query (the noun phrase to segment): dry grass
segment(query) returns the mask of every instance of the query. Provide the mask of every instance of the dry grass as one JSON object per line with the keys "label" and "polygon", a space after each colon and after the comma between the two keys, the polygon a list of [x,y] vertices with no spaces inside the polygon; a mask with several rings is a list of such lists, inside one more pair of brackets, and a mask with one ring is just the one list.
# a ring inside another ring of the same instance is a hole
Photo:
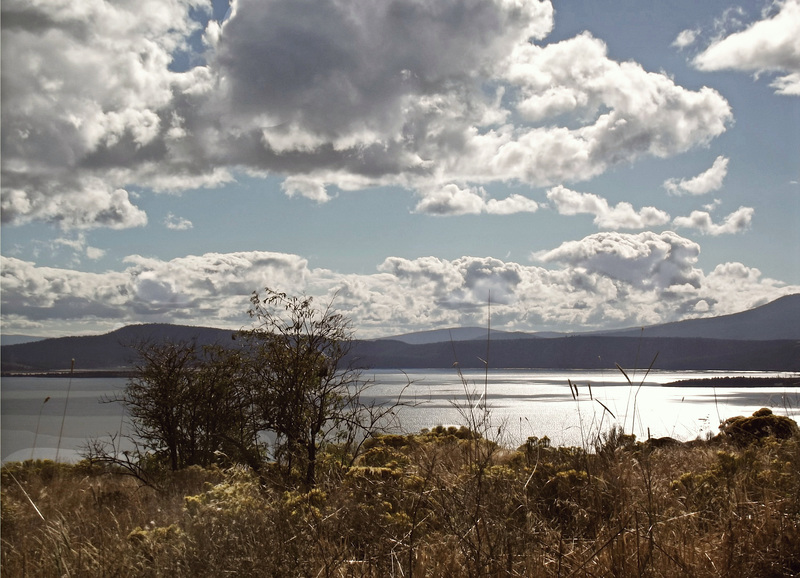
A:
{"label": "dry grass", "polygon": [[533,439],[517,450],[504,449],[465,430],[437,428],[424,434],[383,436],[370,440],[357,467],[345,469],[332,451],[321,461],[318,486],[307,492],[272,483],[268,471],[193,469],[177,473],[166,491],[158,492],[105,470],[83,464],[69,466],[40,461],[10,464],[2,469],[2,577],[43,576],[475,576],[613,576],[772,577],[800,575],[800,437],[765,437],[749,445],[709,441],[655,448],[614,431],[590,453],[581,448],[553,448],[544,440]]}

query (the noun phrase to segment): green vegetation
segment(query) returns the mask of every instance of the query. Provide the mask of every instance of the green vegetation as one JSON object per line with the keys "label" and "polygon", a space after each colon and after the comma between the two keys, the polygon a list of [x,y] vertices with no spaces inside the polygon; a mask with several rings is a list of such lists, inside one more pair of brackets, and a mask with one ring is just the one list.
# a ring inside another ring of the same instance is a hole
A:
{"label": "green vegetation", "polygon": [[531,576],[792,576],[800,572],[800,437],[753,436],[746,442],[725,432],[711,440],[656,447],[615,430],[598,440],[595,448],[551,447],[547,438],[531,438],[517,450],[506,449],[467,428],[439,427],[413,435],[377,435],[367,441],[355,465],[343,463],[340,445],[326,445],[318,457],[317,483],[313,488],[289,487],[283,474],[267,466],[257,473],[246,467],[193,466],[165,474],[169,481],[160,492],[116,473],[113,466],[30,461],[6,465],[2,471],[2,576]]}

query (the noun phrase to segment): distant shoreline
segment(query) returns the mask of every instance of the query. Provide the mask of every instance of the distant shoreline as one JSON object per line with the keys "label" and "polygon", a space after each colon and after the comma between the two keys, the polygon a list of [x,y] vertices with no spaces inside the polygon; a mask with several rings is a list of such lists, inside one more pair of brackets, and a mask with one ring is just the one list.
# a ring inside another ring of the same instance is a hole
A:
{"label": "distant shoreline", "polygon": [[19,371],[5,371],[0,374],[0,378],[12,377],[19,378],[31,377],[40,378],[67,378],[71,377],[78,378],[126,378],[133,377],[137,371],[130,369],[119,369],[117,370],[83,370],[70,372],[70,370],[29,372]]}
{"label": "distant shoreline", "polygon": [[[684,379],[661,384],[662,387],[750,387],[754,388],[763,387],[800,387],[800,376],[795,375],[788,377],[775,376],[763,377],[741,376],[724,376],[705,378],[696,378]],[[82,370],[70,372],[69,370],[47,371],[7,371],[0,373],[0,377],[27,378],[25,377],[40,378],[130,378],[135,376],[137,372],[133,369],[99,369],[97,370]]]}
{"label": "distant shoreline", "polygon": [[732,387],[800,387],[800,377],[779,377],[781,376],[767,377],[725,376],[726,377],[696,378],[680,380],[663,384],[666,387],[715,387],[719,386]]}

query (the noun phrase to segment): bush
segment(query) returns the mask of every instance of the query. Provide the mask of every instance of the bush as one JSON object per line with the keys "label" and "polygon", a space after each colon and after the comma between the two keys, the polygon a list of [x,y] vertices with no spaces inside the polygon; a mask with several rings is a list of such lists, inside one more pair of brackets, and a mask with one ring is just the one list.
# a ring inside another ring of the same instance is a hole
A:
{"label": "bush", "polygon": [[798,435],[800,431],[795,421],[785,416],[776,415],[768,408],[762,408],[754,412],[751,417],[738,416],[727,419],[720,426],[720,438],[727,440],[742,446],[756,442],[770,436],[780,439],[787,439]]}

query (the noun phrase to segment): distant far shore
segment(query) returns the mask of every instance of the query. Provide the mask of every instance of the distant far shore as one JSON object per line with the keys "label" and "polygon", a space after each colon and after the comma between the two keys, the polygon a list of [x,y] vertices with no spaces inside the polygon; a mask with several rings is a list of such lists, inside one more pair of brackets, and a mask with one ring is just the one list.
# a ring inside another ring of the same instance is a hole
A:
{"label": "distant far shore", "polygon": [[[722,376],[706,378],[690,378],[664,383],[662,387],[750,387],[754,388],[763,387],[788,387],[793,388],[800,387],[800,376],[796,375],[788,376],[773,375],[764,377],[742,376]],[[130,378],[136,376],[136,371],[132,369],[121,369],[89,370],[71,371],[67,370],[29,372],[21,371],[7,371],[0,373],[0,377],[4,378],[8,377],[21,378],[29,377],[38,378]]]}
{"label": "distant far shore", "polygon": [[14,371],[7,371],[0,373],[0,378],[11,377],[59,378],[67,378],[71,377],[78,378],[129,378],[136,374],[135,370],[129,369],[120,369],[116,370],[83,370],[70,372],[69,370],[32,372]]}
{"label": "distant far shore", "polygon": [[680,380],[663,384],[666,387],[716,387],[720,386],[731,387],[796,387],[800,386],[800,377],[783,377],[779,376],[765,377],[731,376],[723,376],[725,377],[702,378],[696,378]]}

